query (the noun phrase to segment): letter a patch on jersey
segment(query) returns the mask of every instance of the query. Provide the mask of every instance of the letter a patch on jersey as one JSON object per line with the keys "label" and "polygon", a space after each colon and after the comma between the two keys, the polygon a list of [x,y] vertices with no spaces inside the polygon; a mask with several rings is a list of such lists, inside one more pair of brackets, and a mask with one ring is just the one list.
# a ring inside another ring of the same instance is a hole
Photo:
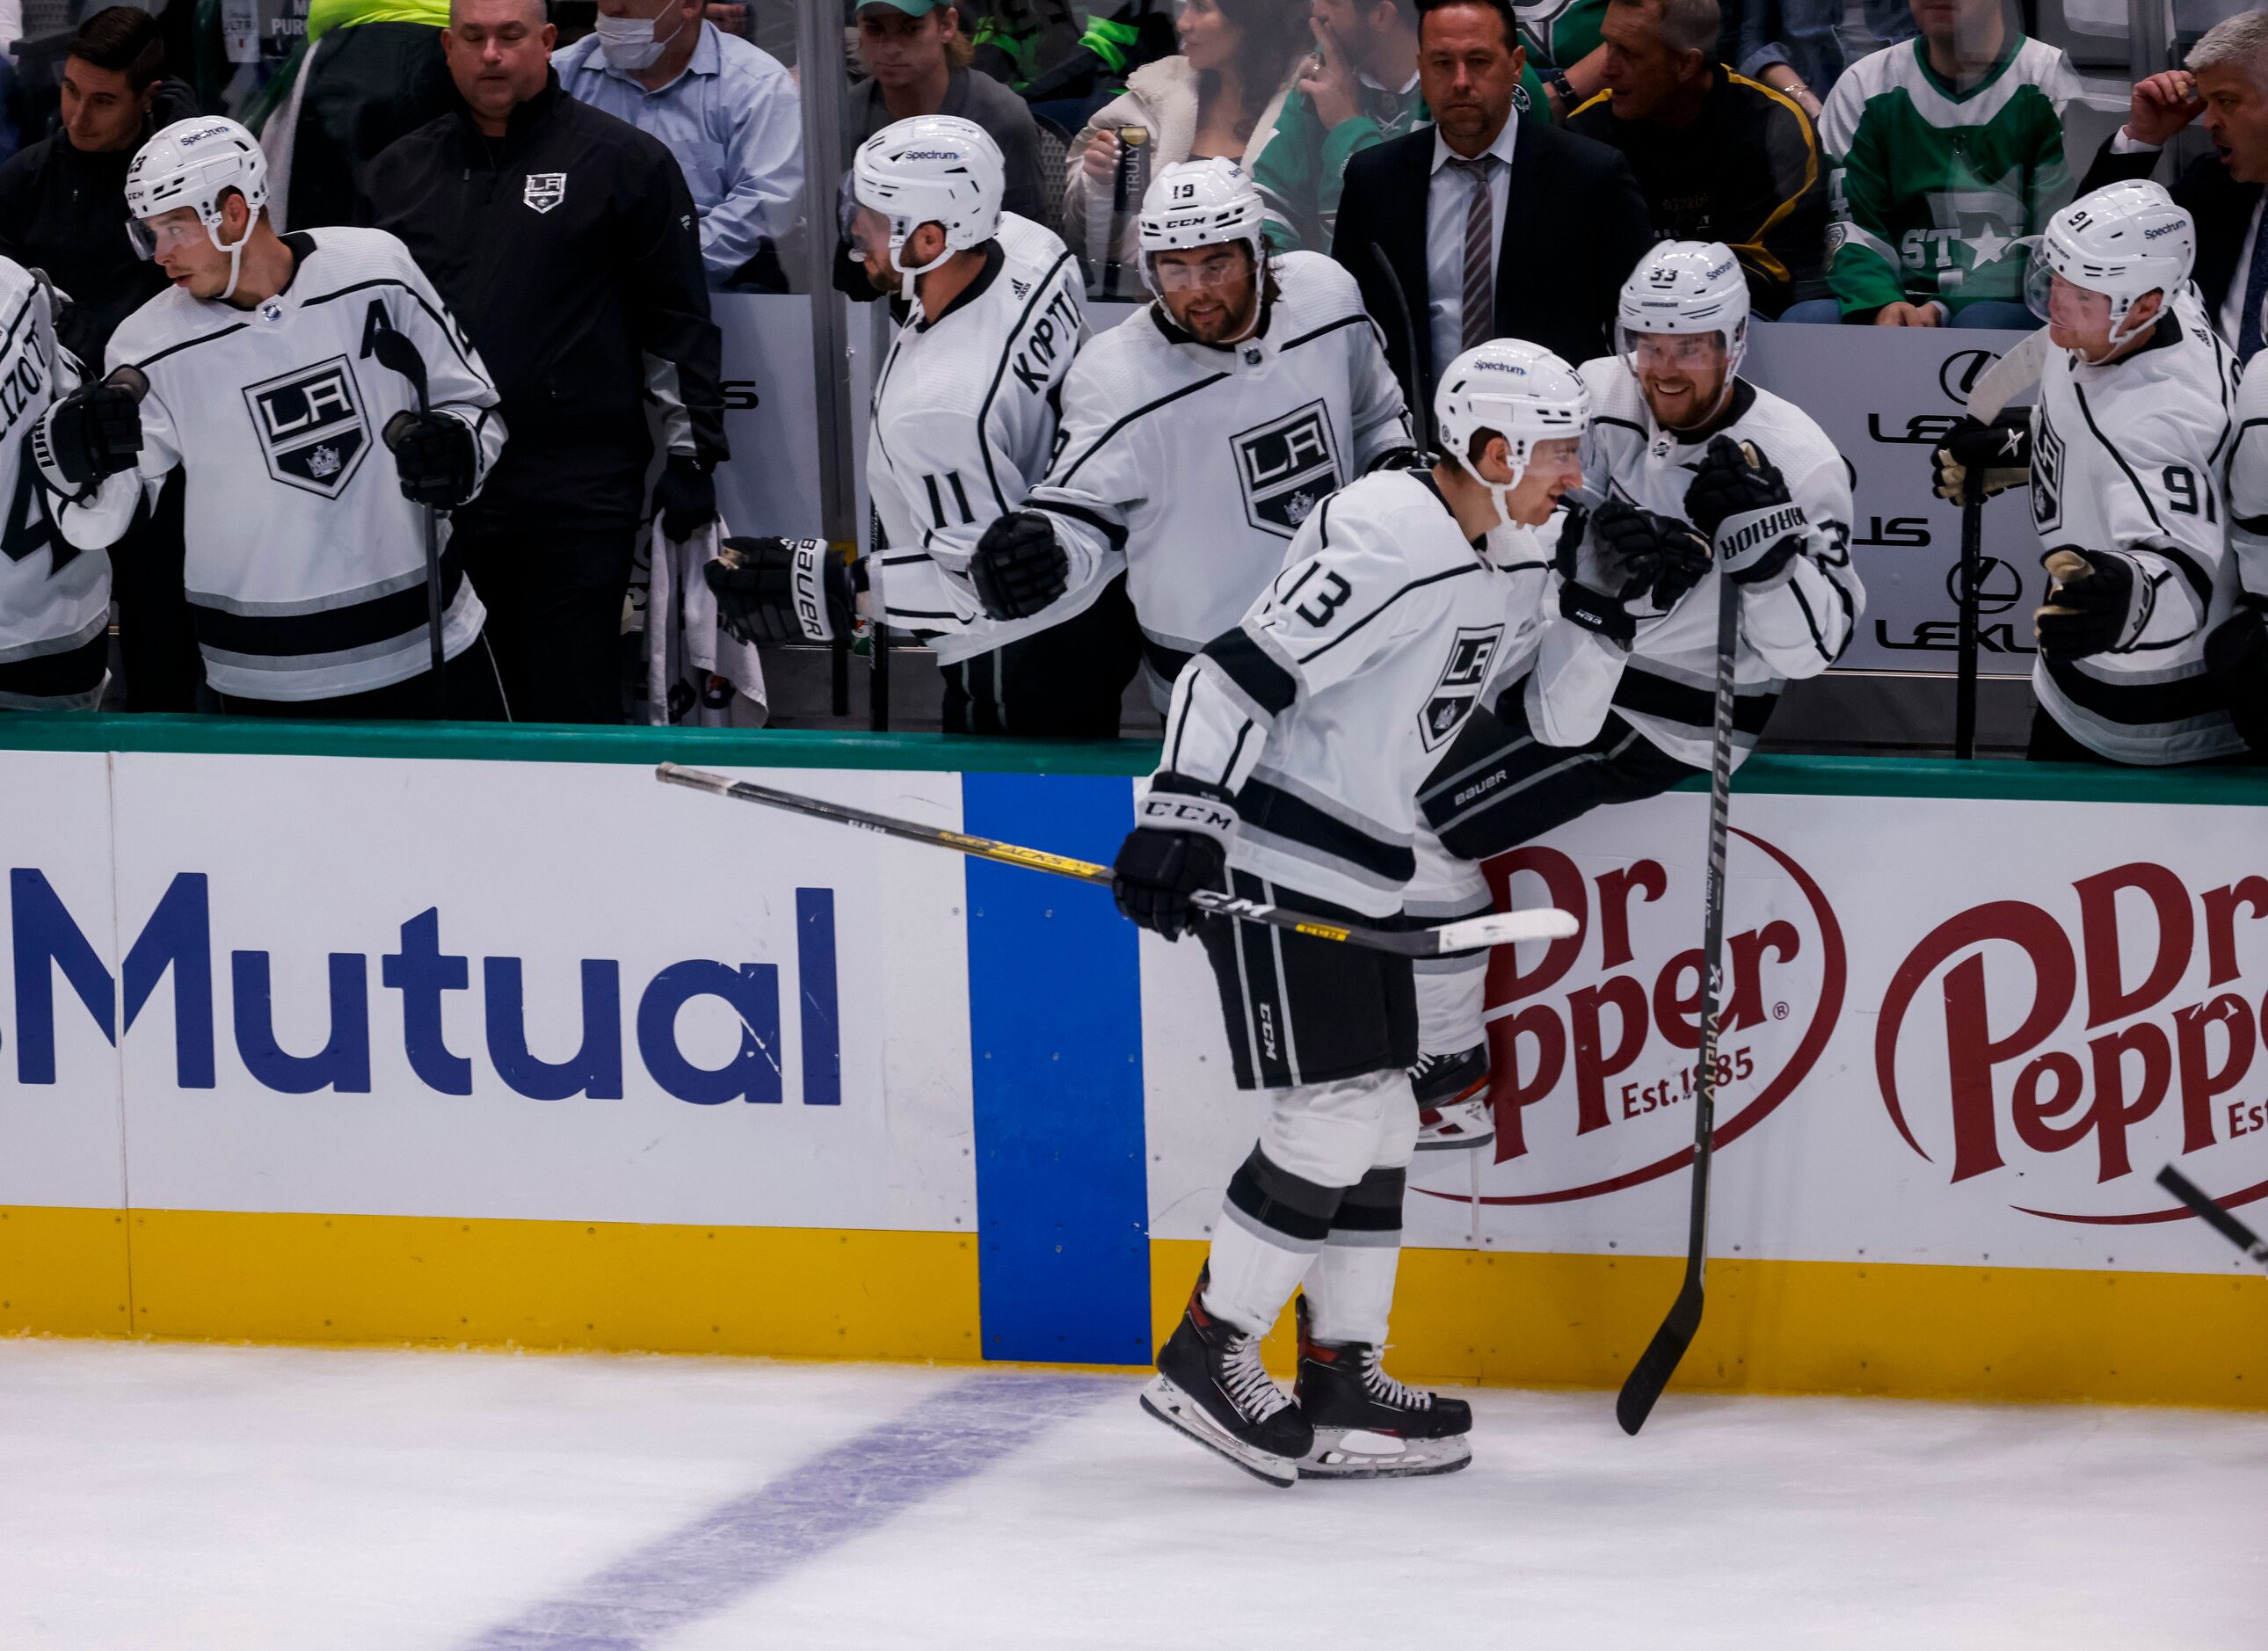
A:
{"label": "letter a patch on jersey", "polygon": [[335,499],[350,482],[372,441],[357,383],[347,358],[342,356],[247,387],[244,393],[271,476],[278,482]]}
{"label": "letter a patch on jersey", "polygon": [[1314,509],[1342,485],[1342,473],[1324,402],[1317,400],[1286,416],[1231,437],[1248,520],[1254,527],[1290,540]]}
{"label": "letter a patch on jersey", "polygon": [[563,203],[567,181],[567,173],[563,172],[534,173],[526,174],[523,199],[526,205],[539,214],[546,213]]}
{"label": "letter a patch on jersey", "polygon": [[1421,739],[1428,752],[1446,742],[1469,713],[1487,678],[1489,667],[1501,641],[1504,628],[1500,625],[1457,630],[1443,671],[1421,714]]}

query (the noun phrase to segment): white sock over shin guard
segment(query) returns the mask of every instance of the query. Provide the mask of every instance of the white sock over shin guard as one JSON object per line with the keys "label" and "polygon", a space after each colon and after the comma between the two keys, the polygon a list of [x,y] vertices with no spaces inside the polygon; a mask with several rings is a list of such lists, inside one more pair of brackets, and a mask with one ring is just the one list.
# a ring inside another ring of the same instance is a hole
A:
{"label": "white sock over shin guard", "polygon": [[1417,1131],[1417,1107],[1405,1076],[1381,1092],[1381,1134],[1373,1167],[1342,1197],[1322,1248],[1304,1279],[1312,1334],[1317,1341],[1384,1345],[1401,1248],[1407,1167],[1412,1156]]}

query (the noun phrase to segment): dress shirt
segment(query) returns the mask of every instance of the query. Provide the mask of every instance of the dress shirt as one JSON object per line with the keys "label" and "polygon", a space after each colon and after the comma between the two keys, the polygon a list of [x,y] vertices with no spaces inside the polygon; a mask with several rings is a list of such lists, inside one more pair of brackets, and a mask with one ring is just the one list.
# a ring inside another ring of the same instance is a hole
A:
{"label": "dress shirt", "polygon": [[[1441,372],[1463,351],[1462,292],[1464,284],[1466,234],[1471,185],[1468,173],[1448,163],[1458,158],[1436,129],[1427,204],[1426,232],[1427,311],[1435,372]],[[1484,153],[1494,159],[1488,171],[1491,215],[1491,302],[1500,273],[1492,262],[1501,256],[1512,163],[1520,120],[1516,113],[1507,118],[1501,131]]]}
{"label": "dress shirt", "polygon": [[665,144],[679,162],[699,213],[701,247],[711,285],[725,284],[767,242],[777,246],[799,220],[804,173],[799,91],[790,73],[777,59],[738,36],[725,34],[704,20],[691,59],[680,76],[652,92],[608,63],[593,34],[557,53],[553,63],[569,95],[635,125]]}

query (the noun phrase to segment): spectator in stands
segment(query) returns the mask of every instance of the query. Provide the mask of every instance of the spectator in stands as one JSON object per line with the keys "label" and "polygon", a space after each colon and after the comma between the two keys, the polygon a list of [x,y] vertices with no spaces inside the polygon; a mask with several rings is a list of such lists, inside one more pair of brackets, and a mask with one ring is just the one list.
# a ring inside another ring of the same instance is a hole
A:
{"label": "spectator in stands", "polygon": [[1521,31],[1534,67],[1539,71],[1548,99],[1547,111],[1553,121],[1561,122],[1604,87],[1603,25],[1608,0],[1542,0],[1518,7]]}
{"label": "spectator in stands", "polygon": [[1036,77],[1068,61],[1083,43],[1081,24],[1066,0],[986,0],[972,35],[972,69],[1020,92]]}
{"label": "spectator in stands", "polygon": [[1059,129],[1072,132],[1085,126],[1101,104],[1123,89],[1130,75],[1144,65],[1173,55],[1178,45],[1174,26],[1176,0],[1120,0],[1113,11],[1098,6],[1086,12],[1083,31],[1070,55],[1017,88],[1037,117],[1052,121]]}
{"label": "spectator in stands", "polygon": [[287,230],[335,225],[366,225],[373,220],[366,179],[370,162],[392,142],[447,112],[455,102],[440,41],[449,17],[446,0],[314,0],[307,12],[308,54],[299,71],[299,83],[280,112],[290,122],[271,119],[261,131],[271,164],[271,186],[284,208],[277,221]]}
{"label": "spectator in stands", "polygon": [[[1100,256],[1104,248],[1089,245],[1090,213],[1111,205],[1120,149],[1116,130],[1128,125],[1146,128],[1150,139],[1144,164],[1149,177],[1181,160],[1220,157],[1239,160],[1251,172],[1273,133],[1295,59],[1304,41],[1298,12],[1285,0],[1186,0],[1175,25],[1182,52],[1137,69],[1124,92],[1098,113],[1075,140],[1064,203],[1063,237],[1074,252]],[[1130,265],[1139,250],[1131,212],[1121,232],[1117,255]]]}
{"label": "spectator in stands", "polygon": [[777,247],[798,220],[804,175],[799,93],[784,65],[742,38],[723,33],[703,18],[703,0],[598,0],[597,31],[559,53],[555,66],[568,94],[640,128],[668,147],[683,173],[700,216],[700,244],[710,284],[775,291],[787,290]]}
{"label": "spectator in stands", "polygon": [[1621,151],[1632,167],[1660,239],[1727,242],[1741,260],[1756,314],[1776,318],[1793,299],[1823,291],[1822,254],[1828,212],[1824,175],[1815,130],[1794,99],[1717,64],[1712,55],[1719,34],[1718,0],[1610,0],[1605,23],[1607,92],[1583,107],[1567,123],[1568,131],[1596,139]]}
{"label": "spectator in stands", "polygon": [[605,723],[622,719],[621,623],[651,451],[646,410],[651,403],[669,447],[653,500],[668,535],[685,540],[717,517],[711,470],[725,456],[718,331],[711,318],[694,205],[681,169],[659,141],[565,94],[549,66],[555,33],[540,0],[454,0],[445,48],[461,107],[389,147],[370,172],[380,226],[402,238],[457,318],[497,385],[510,440],[475,502],[455,514],[448,553],[460,558],[489,611],[489,634],[515,717],[535,721]]}
{"label": "spectator in stands", "polygon": [[1060,183],[1041,179],[1036,125],[1026,103],[998,81],[969,70],[973,48],[961,31],[952,0],[868,0],[856,11],[859,55],[872,78],[863,88],[854,87],[843,104],[843,151],[846,160],[865,139],[897,120],[939,113],[965,118],[982,127],[1000,148],[1005,164],[1004,209],[1037,221],[1047,222],[1046,198]]}
{"label": "spectator in stands", "polygon": [[1927,327],[2036,328],[2022,299],[2025,243],[2072,195],[2063,144],[2062,111],[2080,85],[2063,53],[2011,27],[1999,0],[1911,0],[1920,37],[1864,57],[1836,84],[1819,124],[1837,217],[1830,234],[1829,279],[1834,297],[1792,306],[1782,320]]}
{"label": "spectator in stands", "polygon": [[1729,0],[1723,9],[1723,41],[1717,53],[1738,72],[1792,97],[1815,122],[1819,118],[1824,100],[1847,63],[1837,27],[1845,8],[1836,0]]}
{"label": "spectator in stands", "polygon": [[2187,55],[2187,68],[2150,77],[2134,86],[2127,124],[2103,144],[2081,188],[2087,193],[2121,179],[2148,177],[2165,142],[2200,114],[2217,153],[2194,160],[2171,186],[2173,199],[2192,214],[2198,244],[2193,276],[2225,342],[2247,361],[2263,346],[2262,311],[2268,296],[2268,238],[2260,234],[2264,184],[2268,182],[2268,12],[2253,11],[2226,19],[2206,32]]}
{"label": "spectator in stands", "polygon": [[1574,362],[1607,353],[1619,286],[1654,240],[1646,204],[1626,160],[1608,146],[1542,122],[1511,119],[1523,58],[1510,0],[1420,0],[1419,75],[1434,124],[1362,151],[1348,162],[1331,253],[1358,280],[1368,311],[1381,324],[1398,380],[1411,389],[1412,413],[1432,406],[1436,372],[1465,350],[1498,335],[1526,339]]}
{"label": "spectator in stands", "polygon": [[[128,238],[124,182],[134,152],[156,129],[197,114],[188,86],[162,76],[164,55],[158,23],[146,11],[115,5],[90,15],[76,33],[62,71],[62,128],[0,165],[0,254],[45,272],[70,302],[56,329],[63,346],[99,370],[111,334],[125,318],[168,285],[162,269],[138,256]],[[176,475],[151,508],[140,512],[114,554],[113,594],[120,609],[119,640],[129,704],[136,711],[194,711],[203,674],[183,586],[182,485]]]}

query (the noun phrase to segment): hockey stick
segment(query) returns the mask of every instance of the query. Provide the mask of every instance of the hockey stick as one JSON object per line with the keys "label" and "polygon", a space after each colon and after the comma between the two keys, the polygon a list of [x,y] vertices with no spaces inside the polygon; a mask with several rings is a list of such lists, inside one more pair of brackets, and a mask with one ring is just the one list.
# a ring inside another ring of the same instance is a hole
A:
{"label": "hockey stick", "polygon": [[2268,1270],[2268,1242],[2169,1162],[2156,1176],[2157,1183],[2175,1195],[2196,1214],[2245,1253],[2250,1261]]}
{"label": "hockey stick", "polygon": [[1404,335],[1407,367],[1403,386],[1408,416],[1421,452],[1430,450],[1431,419],[1429,409],[1421,409],[1417,395],[1419,377],[1418,337],[1403,286],[1383,249],[1374,241],[1369,244],[1370,254],[1384,276],[1395,303]]}
{"label": "hockey stick", "polygon": [[[413,390],[421,418],[430,416],[428,374],[424,361],[414,344],[392,327],[379,301],[372,300],[367,313],[361,353],[363,358],[375,357],[380,365],[405,378]],[[440,587],[438,511],[430,504],[423,505],[427,612],[435,719],[446,721],[449,716]]]}
{"label": "hockey stick", "polygon": [[1627,1434],[1637,1435],[1693,1340],[1703,1316],[1710,1171],[1712,1163],[1719,1031],[1723,985],[1720,963],[1725,921],[1725,885],[1735,702],[1735,668],[1740,623],[1740,586],[1719,571],[1702,990],[1688,1255],[1682,1286],[1667,1316],[1621,1389],[1616,1405],[1616,1419]]}
{"label": "hockey stick", "polygon": [[[1982,576],[1982,474],[1974,469],[1965,477],[1962,512],[1955,747],[1958,760],[1974,758],[1979,670],[1979,601]],[[1972,389],[1967,406],[1970,415],[1989,425],[2011,402],[2038,386],[2048,337],[2044,328],[2028,335],[1998,359]]]}
{"label": "hockey stick", "polygon": [[[1532,940],[1564,938],[1577,932],[1572,916],[1553,909],[1485,915],[1430,928],[1392,930],[1345,923],[1211,890],[1194,892],[1190,903],[1209,913],[1411,957],[1440,956]],[[968,855],[1105,887],[1113,882],[1113,872],[1106,866],[870,812],[666,762],[655,770],[658,780],[949,849]]]}

